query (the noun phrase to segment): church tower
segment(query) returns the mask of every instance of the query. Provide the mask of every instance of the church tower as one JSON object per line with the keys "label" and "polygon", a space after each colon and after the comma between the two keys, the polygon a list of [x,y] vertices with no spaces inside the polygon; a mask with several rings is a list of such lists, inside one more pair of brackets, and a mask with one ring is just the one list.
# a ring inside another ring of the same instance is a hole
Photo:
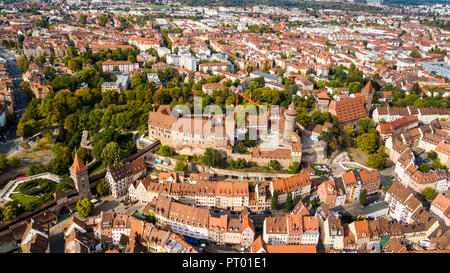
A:
{"label": "church tower", "polygon": [[70,173],[70,177],[73,179],[75,186],[78,192],[81,197],[86,197],[90,198],[91,194],[89,184],[89,178],[88,171],[87,167],[83,164],[82,160],[78,157],[77,153],[75,151],[75,156],[74,161],[72,165],[69,169]]}
{"label": "church tower", "polygon": [[287,143],[291,143],[292,141],[292,135],[294,131],[295,125],[296,120],[298,112],[297,113],[296,108],[294,102],[292,102],[289,106],[289,107],[284,113],[285,121],[284,126],[283,141]]}

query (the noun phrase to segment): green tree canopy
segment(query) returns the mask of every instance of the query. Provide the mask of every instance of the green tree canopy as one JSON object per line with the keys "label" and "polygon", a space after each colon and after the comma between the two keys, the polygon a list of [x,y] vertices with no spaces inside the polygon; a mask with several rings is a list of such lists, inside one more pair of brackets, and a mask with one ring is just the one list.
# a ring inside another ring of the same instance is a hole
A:
{"label": "green tree canopy", "polygon": [[33,163],[27,171],[26,174],[26,176],[31,176],[42,173],[46,172],[47,170],[46,166],[42,164],[38,163]]}
{"label": "green tree canopy", "polygon": [[94,207],[94,206],[89,199],[85,197],[77,202],[76,206],[78,214],[83,217],[87,217],[91,214]]}
{"label": "green tree canopy", "polygon": [[432,150],[428,152],[427,158],[431,160],[433,160],[437,159],[438,156],[436,151]]}
{"label": "green tree canopy", "polygon": [[274,160],[270,160],[268,163],[267,168],[271,170],[277,170],[279,168],[279,164],[278,161]]}
{"label": "green tree canopy", "polygon": [[275,190],[274,190],[271,202],[271,207],[272,211],[276,210],[278,206],[278,192]]}
{"label": "green tree canopy", "polygon": [[103,177],[102,180],[101,178],[97,184],[96,189],[96,190],[98,194],[102,196],[107,194],[109,191],[109,187],[107,183],[105,181]]}
{"label": "green tree canopy", "polygon": [[119,145],[115,142],[111,142],[106,145],[101,154],[102,161],[104,166],[117,165],[120,161],[120,154],[121,150]]}
{"label": "green tree canopy", "polygon": [[434,189],[430,187],[426,187],[425,189],[420,192],[420,196],[421,195],[428,200],[434,200],[435,196],[436,198],[437,193]]}
{"label": "green tree canopy", "polygon": [[365,189],[363,189],[360,193],[359,197],[359,201],[362,206],[366,205],[366,204],[368,200],[367,195],[367,190]]}
{"label": "green tree canopy", "polygon": [[17,201],[10,201],[5,204],[2,210],[2,217],[3,221],[7,221],[12,220],[16,218],[19,212],[19,209]]}
{"label": "green tree canopy", "polygon": [[19,69],[22,73],[26,72],[28,70],[29,62],[29,61],[25,55],[21,55],[17,60],[17,64]]}
{"label": "green tree canopy", "polygon": [[246,167],[246,165],[247,165],[245,160],[241,158],[239,158],[235,160],[231,160],[229,166],[232,169],[242,169]]}
{"label": "green tree canopy", "polygon": [[171,156],[175,155],[175,154],[170,146],[166,145],[161,145],[158,151],[158,155],[159,154],[162,156]]}
{"label": "green tree canopy", "polygon": [[373,119],[365,117],[367,118],[362,118],[358,120],[357,124],[359,131],[360,134],[371,132],[374,128],[374,124]]}
{"label": "green tree canopy", "polygon": [[178,160],[175,165],[174,170],[176,172],[184,172],[186,173],[187,171],[187,167],[183,160]]}
{"label": "green tree canopy", "polygon": [[290,166],[289,167],[289,173],[292,174],[296,174],[296,173],[300,172],[300,163],[298,162],[292,162]]}
{"label": "green tree canopy", "polygon": [[423,163],[419,166],[419,170],[422,172],[428,172],[432,169],[430,165],[425,163]]}
{"label": "green tree canopy", "polygon": [[416,49],[415,49],[411,51],[409,55],[411,56],[409,57],[416,58],[421,58],[421,56],[420,52]]}
{"label": "green tree canopy", "polygon": [[285,204],[285,208],[284,210],[286,213],[290,211],[292,208],[292,204],[293,200],[292,197],[292,193],[290,192],[288,192],[287,197]]}
{"label": "green tree canopy", "polygon": [[368,156],[368,160],[367,164],[370,168],[379,169],[383,167],[385,163],[385,161],[384,156],[379,154],[380,153],[374,153],[376,154],[371,154]]}
{"label": "green tree canopy", "polygon": [[201,158],[201,162],[207,166],[214,167],[216,167],[220,165],[222,158],[219,151],[216,150],[212,148],[207,148],[205,152]]}
{"label": "green tree canopy", "polygon": [[67,191],[73,188],[74,183],[72,179],[69,175],[65,174],[60,177],[60,180],[58,184],[58,188]]}
{"label": "green tree canopy", "polygon": [[377,134],[373,133],[365,133],[357,137],[356,141],[358,148],[369,154],[374,152],[378,147],[378,139]]}

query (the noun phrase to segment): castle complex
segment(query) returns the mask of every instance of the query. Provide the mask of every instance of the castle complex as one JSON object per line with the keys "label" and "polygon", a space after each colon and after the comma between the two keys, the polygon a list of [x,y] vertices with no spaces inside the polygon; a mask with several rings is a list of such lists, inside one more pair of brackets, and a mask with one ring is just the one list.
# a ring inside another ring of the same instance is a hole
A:
{"label": "castle complex", "polygon": [[156,112],[149,112],[148,124],[149,132],[149,138],[160,140],[162,145],[168,145],[177,151],[181,151],[185,154],[202,154],[206,148],[214,148],[226,154],[228,159],[235,159],[240,158],[254,162],[260,166],[264,166],[271,160],[277,160],[282,167],[287,167],[293,162],[301,162],[302,147],[301,143],[301,139],[295,130],[295,125],[297,114],[295,105],[292,101],[288,109],[280,108],[280,116],[274,115],[269,111],[264,115],[260,114],[255,117],[249,114],[245,119],[245,126],[244,130],[246,134],[253,130],[257,130],[256,141],[256,147],[251,147],[251,154],[240,154],[232,153],[233,147],[237,142],[237,134],[243,132],[234,126],[226,126],[226,124],[234,124],[234,117],[226,117],[223,115],[203,115],[177,117],[177,116],[168,105],[161,105]]}

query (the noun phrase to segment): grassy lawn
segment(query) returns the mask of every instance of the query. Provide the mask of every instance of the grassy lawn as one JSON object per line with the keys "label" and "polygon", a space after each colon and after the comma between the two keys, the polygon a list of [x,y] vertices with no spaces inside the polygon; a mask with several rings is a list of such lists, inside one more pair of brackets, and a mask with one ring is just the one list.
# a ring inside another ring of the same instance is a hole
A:
{"label": "grassy lawn", "polygon": [[105,168],[102,163],[101,161],[95,161],[95,162],[90,165],[89,164],[88,171],[91,176],[92,175],[96,173]]}
{"label": "grassy lawn", "polygon": [[36,179],[20,184],[15,190],[15,194],[12,194],[11,197],[12,199],[17,201],[21,204],[26,207],[31,204],[39,205],[53,198],[52,195],[57,189],[57,184],[49,180],[45,179]]}
{"label": "grassy lawn", "polygon": [[36,202],[40,200],[40,197],[36,196],[28,196],[21,194],[14,194],[10,196],[10,198],[17,201],[23,205],[25,206],[31,203]]}

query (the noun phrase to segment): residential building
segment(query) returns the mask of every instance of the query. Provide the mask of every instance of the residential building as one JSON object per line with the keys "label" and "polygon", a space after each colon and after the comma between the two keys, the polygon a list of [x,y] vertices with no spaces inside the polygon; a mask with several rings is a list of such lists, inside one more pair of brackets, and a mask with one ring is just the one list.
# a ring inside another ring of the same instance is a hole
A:
{"label": "residential building", "polygon": [[266,217],[263,224],[263,237],[264,241],[272,245],[289,244],[299,244],[304,245],[308,244],[317,245],[319,238],[319,226],[317,217],[313,216],[306,216],[298,214],[290,214],[283,217]]}
{"label": "residential building", "polygon": [[445,196],[441,194],[438,194],[435,198],[431,204],[430,211],[430,212],[443,222],[446,226],[450,226],[450,198],[449,196]]}
{"label": "residential building", "polygon": [[142,157],[130,162],[121,163],[115,166],[107,166],[107,172],[105,176],[105,181],[108,185],[112,195],[116,198],[120,197],[126,194],[127,191],[130,184],[141,176],[145,174],[147,166]]}
{"label": "residential building", "polygon": [[413,192],[404,186],[398,181],[394,181],[386,193],[385,200],[389,205],[389,216],[390,216],[400,222],[405,223],[409,223],[414,220],[410,219],[414,213],[423,207],[419,200],[414,197]]}
{"label": "residential building", "polygon": [[297,196],[303,196],[310,193],[312,183],[308,172],[303,172],[298,174],[297,174],[287,178],[276,180],[270,183],[270,190],[272,197],[276,190],[278,194],[278,204],[280,205],[285,203],[287,198],[288,193],[291,193],[293,201]]}
{"label": "residential building", "polygon": [[322,204],[317,208],[316,215],[317,216],[320,230],[320,236],[321,240],[326,252],[328,252],[331,250],[342,250],[344,247],[344,235],[345,237],[344,229],[339,217],[336,217],[330,210],[326,204]]}
{"label": "residential building", "polygon": [[252,244],[251,249],[251,253],[306,253],[317,253],[317,246],[315,245],[278,245],[266,244],[263,239],[260,235]]}
{"label": "residential building", "polygon": [[113,61],[109,60],[102,63],[102,70],[105,72],[110,72],[119,71],[125,74],[131,74],[131,73],[139,68],[139,64],[137,63],[133,63],[129,61]]}
{"label": "residential building", "polygon": [[22,253],[50,253],[50,246],[49,229],[48,224],[44,224],[34,220],[35,219],[30,219],[27,224],[26,230],[23,234],[20,247]]}

